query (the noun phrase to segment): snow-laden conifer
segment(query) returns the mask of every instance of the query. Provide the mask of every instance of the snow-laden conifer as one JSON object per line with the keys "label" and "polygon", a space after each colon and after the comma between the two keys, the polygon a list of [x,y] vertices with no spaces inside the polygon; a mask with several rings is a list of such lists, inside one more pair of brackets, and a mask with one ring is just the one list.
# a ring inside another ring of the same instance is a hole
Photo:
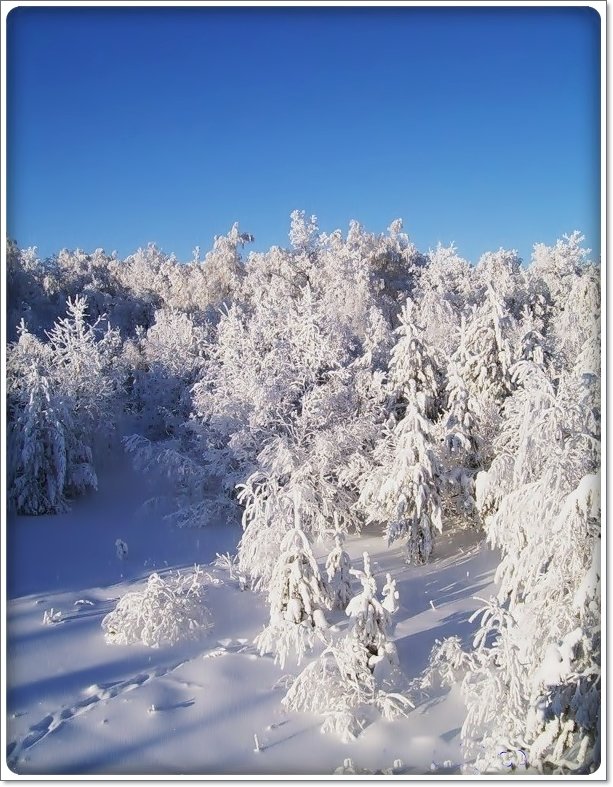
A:
{"label": "snow-laden conifer", "polygon": [[37,372],[33,372],[26,401],[14,404],[15,409],[9,429],[8,443],[9,455],[9,505],[19,513],[36,515],[63,512],[66,507],[65,491],[67,468],[65,424],[68,414],[61,401],[53,398],[48,379]]}
{"label": "snow-laden conifer", "polygon": [[413,304],[404,304],[399,315],[400,324],[396,332],[399,338],[391,353],[389,378],[391,385],[396,392],[401,404],[406,401],[414,403],[419,402],[425,416],[433,420],[436,414],[439,396],[440,374],[428,353],[420,336],[421,330],[415,323],[415,309]]}
{"label": "snow-laden conifer", "polygon": [[407,539],[407,557],[409,562],[422,563],[427,561],[432,551],[435,531],[442,532],[442,521],[440,499],[440,472],[434,449],[432,426],[415,404],[409,403],[401,421],[390,427],[374,452],[375,468],[366,476],[359,500],[359,505],[365,512],[368,520],[384,523],[388,544],[403,537]]}
{"label": "snow-laden conifer", "polygon": [[323,611],[331,606],[329,590],[322,576],[305,533],[301,530],[298,509],[294,507],[294,527],[281,540],[278,557],[275,563],[268,590],[268,599],[270,607],[270,623],[256,638],[256,644],[261,653],[272,652],[283,667],[288,656],[293,651],[298,661],[302,660],[305,652],[313,645],[317,632],[327,628],[328,624]]}
{"label": "snow-laden conifer", "polygon": [[351,584],[351,578],[350,573],[351,561],[349,556],[343,547],[344,535],[338,526],[338,515],[334,517],[336,526],[334,534],[335,545],[329,554],[326,561],[326,569],[328,584],[333,601],[333,607],[345,610],[353,594]]}
{"label": "snow-laden conifer", "polygon": [[486,397],[500,406],[510,390],[509,370],[514,360],[510,337],[514,320],[492,288],[488,287],[483,303],[479,307],[474,306],[466,316],[465,338],[462,362],[460,373],[471,395],[478,397]]}
{"label": "snow-laden conifer", "polygon": [[397,654],[394,644],[389,639],[391,615],[397,599],[394,580],[387,576],[383,603],[378,599],[376,581],[371,572],[369,555],[364,553],[364,570],[352,570],[362,583],[362,592],[351,599],[346,611],[351,620],[351,630],[336,641],[330,641],[320,656],[306,667],[293,683],[283,701],[284,706],[290,710],[306,711],[325,715],[322,733],[331,732],[348,741],[356,737],[378,713],[389,720],[405,715],[413,704],[397,689],[400,677]]}
{"label": "snow-laden conifer", "polygon": [[599,445],[594,414],[598,394],[591,375],[565,376],[554,384],[545,378],[542,368],[526,361],[515,371],[521,386],[505,405],[506,421],[498,446],[499,456],[478,483],[478,501],[484,512],[487,538],[502,551],[502,560],[496,574],[500,595],[482,621],[476,640],[475,665],[463,683],[468,715],[463,730],[467,758],[482,772],[501,769],[497,749],[521,751],[525,766],[549,773],[589,772],[599,764],[600,730],[600,705],[599,540],[600,524],[599,487]]}

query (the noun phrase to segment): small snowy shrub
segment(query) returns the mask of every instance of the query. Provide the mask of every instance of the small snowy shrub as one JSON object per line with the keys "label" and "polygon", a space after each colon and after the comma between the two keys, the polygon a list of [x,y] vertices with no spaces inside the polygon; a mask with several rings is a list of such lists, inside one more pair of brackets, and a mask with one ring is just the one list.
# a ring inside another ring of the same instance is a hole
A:
{"label": "small snowy shrub", "polygon": [[452,636],[441,640],[436,640],[431,652],[428,665],[416,681],[417,688],[423,692],[438,685],[445,688],[450,688],[457,682],[461,680],[474,664],[471,655],[462,649],[460,637]]}
{"label": "small snowy shrub", "polygon": [[144,590],[128,592],[119,601],[115,609],[103,618],[102,625],[107,643],[125,645],[141,643],[154,648],[164,645],[173,645],[182,640],[196,638],[212,625],[209,612],[204,602],[205,588],[205,574],[198,566],[192,571],[162,577],[155,572],[150,575]]}
{"label": "small snowy shrub", "polygon": [[354,739],[368,722],[368,708],[374,703],[376,694],[374,677],[368,665],[368,652],[351,636],[343,638],[325,649],[319,658],[309,664],[297,678],[282,701],[283,706],[289,710],[322,714],[326,717],[321,733],[334,732],[345,742]]}
{"label": "small snowy shrub", "polygon": [[371,572],[369,554],[363,553],[364,571],[352,569],[351,573],[358,577],[362,585],[362,592],[354,597],[347,606],[346,613],[353,621],[352,635],[367,651],[369,668],[376,674],[385,672],[389,666],[397,666],[398,662],[395,646],[388,639],[391,623],[389,608],[394,610],[397,598],[395,582],[388,576],[383,604],[376,598],[377,586],[376,581]]}
{"label": "small snowy shrub", "polygon": [[228,552],[224,553],[225,554],[216,553],[216,558],[212,563],[212,565],[226,573],[231,581],[236,581],[241,591],[246,589],[247,585],[246,577],[240,572],[238,565],[238,555],[232,555]]}

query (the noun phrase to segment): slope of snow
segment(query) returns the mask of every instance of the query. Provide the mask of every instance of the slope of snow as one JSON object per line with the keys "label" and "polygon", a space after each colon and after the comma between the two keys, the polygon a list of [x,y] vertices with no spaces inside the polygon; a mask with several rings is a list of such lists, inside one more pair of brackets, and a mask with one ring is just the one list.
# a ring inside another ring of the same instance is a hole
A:
{"label": "slope of snow", "polygon": [[[138,510],[146,496],[142,480],[124,465],[102,476],[98,494],[75,503],[70,513],[56,517],[10,518],[8,524],[8,563],[7,760],[12,770],[23,775],[152,774],[218,774],[289,775],[332,774],[349,757],[357,771],[380,772],[396,766],[395,773],[458,772],[462,761],[459,732],[465,713],[457,686],[420,704],[405,720],[374,722],[351,744],[320,733],[321,717],[284,711],[280,703],[285,692],[283,675],[295,675],[301,668],[291,661],[282,671],[269,656],[259,656],[251,643],[267,621],[267,606],[262,596],[240,589],[238,582],[218,567],[207,566],[219,552],[233,551],[241,532],[237,523],[224,523],[197,530],[174,530],[158,515]],[[373,569],[381,589],[387,570],[397,579],[401,607],[395,615],[394,637],[404,673],[412,679],[425,667],[434,640],[457,633],[467,645],[474,627],[467,619],[480,604],[473,596],[489,597],[497,558],[473,531],[441,536],[431,563],[422,567],[404,565],[401,546],[387,548],[379,532],[369,532],[345,544],[356,567],[364,550],[370,551]],[[106,644],[100,622],[127,590],[142,588],[150,571],[192,567],[196,562],[211,574],[207,595],[215,626],[199,640],[159,649]],[[118,537],[128,544],[128,556],[120,561],[114,545]],[[348,621],[338,612],[331,620],[343,629]],[[43,622],[45,612],[58,622]]]}

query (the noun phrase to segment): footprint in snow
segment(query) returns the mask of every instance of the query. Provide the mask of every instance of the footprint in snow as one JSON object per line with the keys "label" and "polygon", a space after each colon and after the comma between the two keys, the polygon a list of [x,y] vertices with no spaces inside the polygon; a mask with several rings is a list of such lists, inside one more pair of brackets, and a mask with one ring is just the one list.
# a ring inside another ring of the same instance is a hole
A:
{"label": "footprint in snow", "polygon": [[47,714],[39,721],[31,725],[25,737],[20,741],[11,741],[7,746],[7,766],[17,773],[17,763],[25,761],[24,753],[48,735],[72,719],[79,716],[99,703],[122,695],[139,687],[156,677],[164,677],[187,662],[183,661],[167,667],[161,667],[149,673],[141,673],[122,681],[117,681],[104,684],[94,684],[83,690],[84,698],[70,707],[64,707],[52,713]]}

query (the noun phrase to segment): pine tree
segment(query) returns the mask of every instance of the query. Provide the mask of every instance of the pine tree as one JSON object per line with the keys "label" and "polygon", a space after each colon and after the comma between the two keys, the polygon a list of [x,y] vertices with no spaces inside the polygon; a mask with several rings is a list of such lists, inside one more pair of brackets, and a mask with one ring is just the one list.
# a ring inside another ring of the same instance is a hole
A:
{"label": "pine tree", "polygon": [[268,592],[268,599],[270,606],[270,624],[256,637],[256,644],[262,653],[271,651],[283,667],[289,653],[294,650],[299,663],[307,649],[313,645],[316,633],[328,626],[323,610],[331,606],[329,591],[321,575],[306,535],[300,528],[298,509],[295,505],[294,513],[295,519],[294,528],[287,533],[281,542],[279,555],[274,567]]}
{"label": "pine tree", "polygon": [[406,715],[412,704],[404,695],[393,690],[399,681],[398,658],[394,644],[389,640],[391,609],[396,605],[397,595],[394,582],[388,574],[383,604],[377,597],[376,581],[371,572],[369,554],[364,552],[364,571],[352,570],[362,583],[362,592],[351,599],[346,612],[353,622],[350,631],[336,642],[330,642],[318,659],[310,663],[296,679],[283,700],[283,705],[290,710],[311,712],[326,715],[321,732],[333,732],[346,741],[353,740],[372,718],[371,710],[376,708],[388,721]]}
{"label": "pine tree", "polygon": [[499,406],[510,391],[509,370],[514,360],[509,339],[509,335],[513,326],[513,320],[506,310],[502,302],[490,286],[487,290],[485,300],[479,308],[474,307],[467,316],[462,362],[460,373],[471,395],[478,397],[487,397]]}
{"label": "pine tree", "polygon": [[442,523],[440,501],[440,472],[434,452],[434,445],[431,426],[415,405],[409,404],[402,420],[389,430],[375,451],[375,469],[366,477],[358,503],[367,515],[367,520],[385,523],[385,532],[389,544],[402,537],[407,537],[408,560],[419,564],[427,561],[433,549],[434,531],[442,532]]}
{"label": "pine tree", "polygon": [[9,430],[9,502],[18,513],[33,515],[61,513],[66,510],[65,492],[67,473],[67,453],[65,423],[69,417],[66,409],[59,400],[52,395],[48,380],[37,371],[33,371],[31,385],[25,399],[14,403],[13,415]]}
{"label": "pine tree", "polygon": [[470,394],[461,373],[466,357],[465,323],[463,317],[460,329],[460,342],[448,365],[446,386],[447,404],[441,423],[443,440],[442,463],[444,467],[443,502],[448,515],[463,518],[472,515],[475,509],[474,494],[474,479],[484,460],[482,449],[483,439],[480,434],[482,413],[480,400]]}
{"label": "pine tree", "polygon": [[344,535],[338,526],[338,514],[335,513],[335,531],[334,535],[335,541],[335,546],[329,554],[326,563],[326,570],[329,588],[333,598],[333,607],[345,610],[352,596],[350,570],[351,562],[349,556],[343,547]]}
{"label": "pine tree", "polygon": [[415,309],[413,304],[406,303],[402,308],[400,314],[400,325],[396,331],[399,338],[391,354],[389,375],[391,385],[396,392],[400,402],[420,403],[423,415],[432,420],[436,416],[439,396],[439,381],[440,375],[428,353],[420,337],[421,331],[415,323]]}

